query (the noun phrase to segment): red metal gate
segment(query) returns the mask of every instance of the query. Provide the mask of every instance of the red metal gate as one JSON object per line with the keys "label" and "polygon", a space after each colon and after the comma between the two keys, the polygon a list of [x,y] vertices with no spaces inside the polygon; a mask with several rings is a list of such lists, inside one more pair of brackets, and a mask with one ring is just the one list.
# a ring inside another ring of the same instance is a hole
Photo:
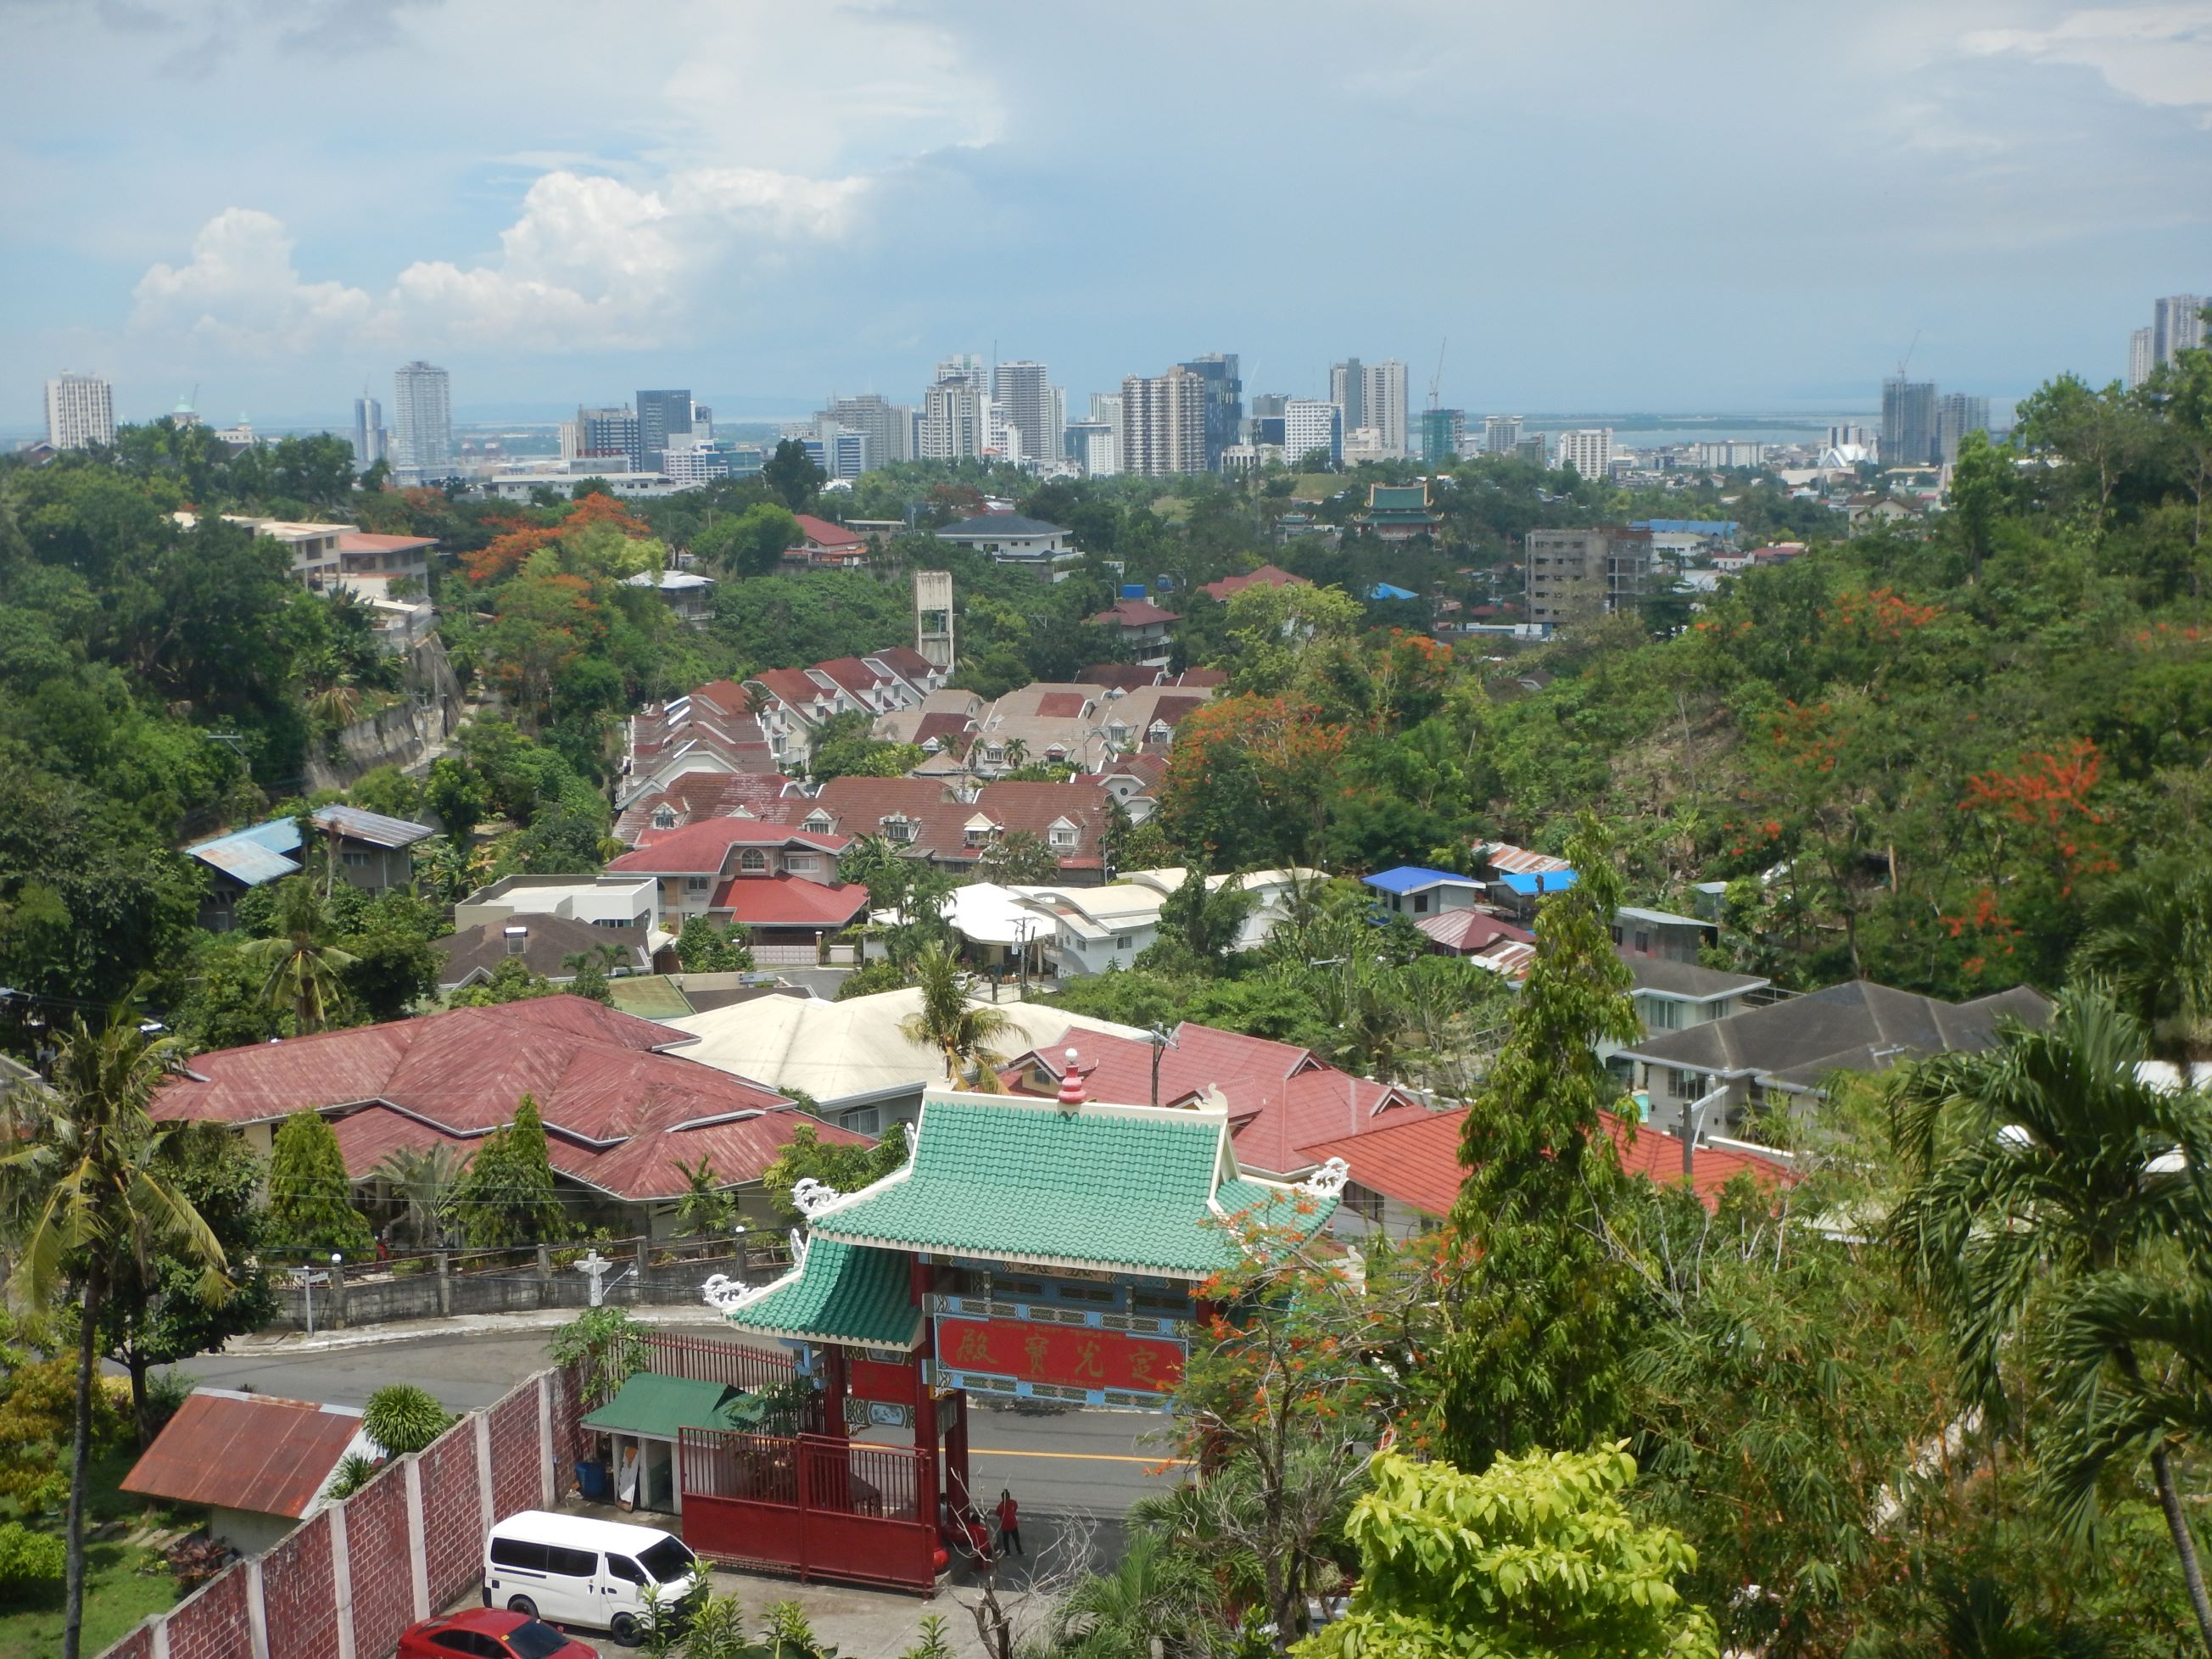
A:
{"label": "red metal gate", "polygon": [[684,1539],[701,1555],[794,1571],[800,1576],[930,1589],[935,1581],[936,1517],[920,1513],[926,1454],[919,1449],[858,1443],[828,1436],[777,1437],[684,1428],[679,1434]]}

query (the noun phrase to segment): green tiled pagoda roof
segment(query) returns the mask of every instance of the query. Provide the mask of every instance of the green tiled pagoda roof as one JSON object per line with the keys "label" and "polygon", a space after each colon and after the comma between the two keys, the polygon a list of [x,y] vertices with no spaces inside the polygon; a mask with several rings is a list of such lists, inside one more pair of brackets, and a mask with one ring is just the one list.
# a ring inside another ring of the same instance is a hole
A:
{"label": "green tiled pagoda roof", "polygon": [[908,1350],[919,1333],[919,1310],[911,1304],[909,1269],[906,1258],[897,1253],[853,1245],[817,1234],[808,1244],[803,1269],[785,1276],[757,1299],[725,1315],[732,1325],[771,1335],[840,1341],[852,1345]]}
{"label": "green tiled pagoda roof", "polygon": [[[1043,1103],[931,1097],[926,1102],[914,1158],[906,1170],[815,1217],[814,1236],[949,1255],[1200,1278],[1229,1265],[1237,1247],[1211,1202],[1227,1158],[1225,1120],[1210,1114],[1091,1107],[1070,1112]],[[1235,1179],[1223,1186],[1224,1206],[1233,1212],[1279,1190]],[[1311,1225],[1317,1227],[1335,1206],[1327,1199],[1312,1204]]]}

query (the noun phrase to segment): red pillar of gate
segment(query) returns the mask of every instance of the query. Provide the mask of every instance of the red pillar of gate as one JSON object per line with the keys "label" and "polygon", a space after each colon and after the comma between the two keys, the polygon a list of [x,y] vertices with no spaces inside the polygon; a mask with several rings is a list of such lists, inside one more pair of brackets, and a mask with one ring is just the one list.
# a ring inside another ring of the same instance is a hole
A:
{"label": "red pillar of gate", "polygon": [[848,1389],[848,1370],[846,1352],[841,1345],[825,1342],[817,1345],[815,1351],[820,1360],[823,1379],[824,1433],[838,1438],[848,1437],[848,1430],[844,1409]]}
{"label": "red pillar of gate", "polygon": [[917,1257],[910,1261],[910,1299],[921,1316],[921,1342],[913,1357],[913,1382],[912,1401],[914,1444],[921,1457],[917,1472],[917,1518],[934,1528],[938,1525],[939,1449],[936,1407],[929,1376],[933,1354],[933,1325],[928,1316],[927,1300],[933,1269]]}
{"label": "red pillar of gate", "polygon": [[969,1404],[964,1390],[955,1390],[949,1398],[951,1420],[945,1434],[945,1464],[947,1491],[957,1506],[972,1503],[969,1462]]}

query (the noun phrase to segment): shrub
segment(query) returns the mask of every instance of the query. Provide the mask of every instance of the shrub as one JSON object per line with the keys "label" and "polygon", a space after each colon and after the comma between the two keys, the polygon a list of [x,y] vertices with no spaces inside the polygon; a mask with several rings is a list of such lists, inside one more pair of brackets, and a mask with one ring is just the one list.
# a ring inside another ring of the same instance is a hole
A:
{"label": "shrub", "polygon": [[0,1522],[0,1601],[26,1599],[63,1582],[66,1560],[66,1548],[61,1537],[30,1528],[18,1521]]}
{"label": "shrub", "polygon": [[380,1471],[380,1464],[357,1453],[348,1455],[342,1459],[328,1492],[328,1496],[334,1500],[343,1500],[354,1495],[368,1485]]}
{"label": "shrub", "polygon": [[370,1395],[364,1410],[362,1429],[386,1455],[395,1456],[420,1451],[434,1442],[456,1419],[425,1390],[411,1383],[392,1383],[379,1389]]}
{"label": "shrub", "polygon": [[187,1593],[216,1577],[237,1558],[236,1552],[207,1536],[193,1536],[177,1540],[167,1547],[163,1558],[180,1592]]}

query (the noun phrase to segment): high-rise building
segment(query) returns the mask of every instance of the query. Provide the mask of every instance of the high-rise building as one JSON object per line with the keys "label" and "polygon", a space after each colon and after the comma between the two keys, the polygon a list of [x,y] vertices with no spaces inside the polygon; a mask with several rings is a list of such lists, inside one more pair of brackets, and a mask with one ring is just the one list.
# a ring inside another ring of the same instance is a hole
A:
{"label": "high-rise building", "polygon": [[365,395],[356,399],[351,442],[354,450],[356,471],[364,472],[379,461],[386,459],[386,434],[383,427],[381,406],[379,400]]}
{"label": "high-rise building", "polygon": [[1120,471],[1120,435],[1117,424],[1109,424],[1103,421],[1079,420],[1066,422],[1063,434],[1063,453],[1066,459],[1080,466],[1087,476],[1112,477]]}
{"label": "high-rise building", "polygon": [[1942,395],[1937,403],[1935,459],[1946,465],[1956,461],[1960,442],[1968,433],[1989,431],[1989,401],[1986,397],[1960,393]]}
{"label": "high-rise building", "polygon": [[[642,463],[641,422],[635,413],[627,405],[597,409],[580,408],[576,416],[574,459],[609,463],[608,471],[659,471],[659,465],[647,468]],[[618,468],[611,465],[617,459],[621,464]]]}
{"label": "high-rise building", "polygon": [[1553,465],[1562,470],[1571,465],[1585,479],[1607,477],[1613,458],[1613,428],[1584,428],[1559,433]]}
{"label": "high-rise building", "polygon": [[101,376],[65,373],[45,384],[47,441],[55,449],[82,449],[94,445],[112,446],[115,434],[111,384]]}
{"label": "high-rise building", "polygon": [[2153,351],[2155,363],[2161,367],[2172,367],[2179,351],[2202,347],[2206,340],[2201,314],[2205,301],[2200,295],[2183,294],[2158,299],[2154,304]]}
{"label": "high-rise building", "polygon": [[1513,445],[1511,453],[1517,459],[1530,462],[1540,467],[1548,467],[1549,444],[1545,434],[1536,433],[1517,439]]}
{"label": "high-rise building", "polygon": [[939,363],[932,385],[925,392],[919,424],[919,457],[925,459],[958,459],[981,457],[988,445],[988,407],[990,403],[982,362],[972,355],[961,355]]}
{"label": "high-rise building", "polygon": [[1283,429],[1282,446],[1285,463],[1294,469],[1301,465],[1315,450],[1325,451],[1331,466],[1341,464],[1345,428],[1344,411],[1333,401],[1286,398],[1281,417]]}
{"label": "high-rise building", "polygon": [[833,393],[817,420],[828,420],[839,427],[863,434],[866,440],[866,466],[871,469],[911,459],[912,411],[906,407],[892,404],[878,394],[871,393],[840,398]]}
{"label": "high-rise building", "polygon": [[1431,465],[1447,465],[1457,459],[1464,441],[1466,419],[1464,410],[1449,408],[1432,408],[1423,410],[1421,424],[1421,451],[1423,460]]}
{"label": "high-rise building", "polygon": [[1286,394],[1278,393],[1254,394],[1250,400],[1249,415],[1252,419],[1279,418],[1282,416],[1287,398]]}
{"label": "high-rise building", "polygon": [[2130,339],[2125,385],[2131,390],[2148,381],[2155,363],[2154,337],[2153,328],[2142,327],[2133,330]]}
{"label": "high-rise building", "polygon": [[670,437],[691,434],[694,404],[689,389],[638,391],[635,407],[638,432],[637,457],[642,471],[661,471]]}
{"label": "high-rise building", "polygon": [[1208,471],[1208,418],[1213,409],[1209,380],[1186,366],[1178,366],[1157,377],[1126,376],[1121,396],[1121,465],[1124,472],[1142,476],[1169,476]]}
{"label": "high-rise building", "polygon": [[454,456],[452,428],[449,375],[447,370],[419,360],[404,365],[394,373],[394,467],[402,476],[416,481],[442,478],[450,473]]}
{"label": "high-rise building", "polygon": [[714,420],[711,407],[695,402],[691,407],[690,430],[695,436],[711,442],[714,437]]}
{"label": "high-rise building", "polygon": [[1103,422],[1119,429],[1121,408],[1121,398],[1119,392],[1095,392],[1091,394],[1089,418],[1092,422]]}
{"label": "high-rise building", "polygon": [[1021,453],[1026,458],[1045,461],[1061,454],[1060,403],[1045,364],[1024,360],[1000,363],[994,368],[992,395],[1007,424],[1018,433]]}
{"label": "high-rise building", "polygon": [[1406,364],[1395,359],[1364,368],[1363,420],[1357,423],[1374,428],[1387,457],[1401,457],[1407,453],[1408,422],[1408,392]]}
{"label": "high-rise building", "polygon": [[1882,386],[1882,432],[1880,459],[1886,465],[1926,465],[1936,458],[1937,388],[1934,382],[1910,382],[1899,375],[1884,380]]}
{"label": "high-rise building", "polygon": [[732,460],[728,450],[716,447],[708,434],[696,428],[691,432],[670,435],[658,470],[666,475],[674,485],[695,488],[732,475]]}
{"label": "high-rise building", "polygon": [[1344,429],[1349,431],[1368,424],[1364,399],[1366,381],[1364,365],[1356,356],[1332,365],[1329,372],[1328,400],[1342,411]]}
{"label": "high-rise building", "polygon": [[1652,568],[1653,533],[1649,528],[1599,527],[1583,529],[1534,529],[1524,538],[1528,619],[1533,623],[1553,626],[1633,607],[1644,593]]}
{"label": "high-rise building", "polygon": [[1521,441],[1523,417],[1520,416],[1492,416],[1485,417],[1483,447],[1486,453],[1495,454],[1510,454]]}
{"label": "high-rise building", "polygon": [[1206,470],[1218,470],[1224,450],[1240,443],[1244,411],[1238,355],[1234,353],[1208,353],[1188,361],[1180,367],[1204,381],[1206,391],[1203,437]]}

